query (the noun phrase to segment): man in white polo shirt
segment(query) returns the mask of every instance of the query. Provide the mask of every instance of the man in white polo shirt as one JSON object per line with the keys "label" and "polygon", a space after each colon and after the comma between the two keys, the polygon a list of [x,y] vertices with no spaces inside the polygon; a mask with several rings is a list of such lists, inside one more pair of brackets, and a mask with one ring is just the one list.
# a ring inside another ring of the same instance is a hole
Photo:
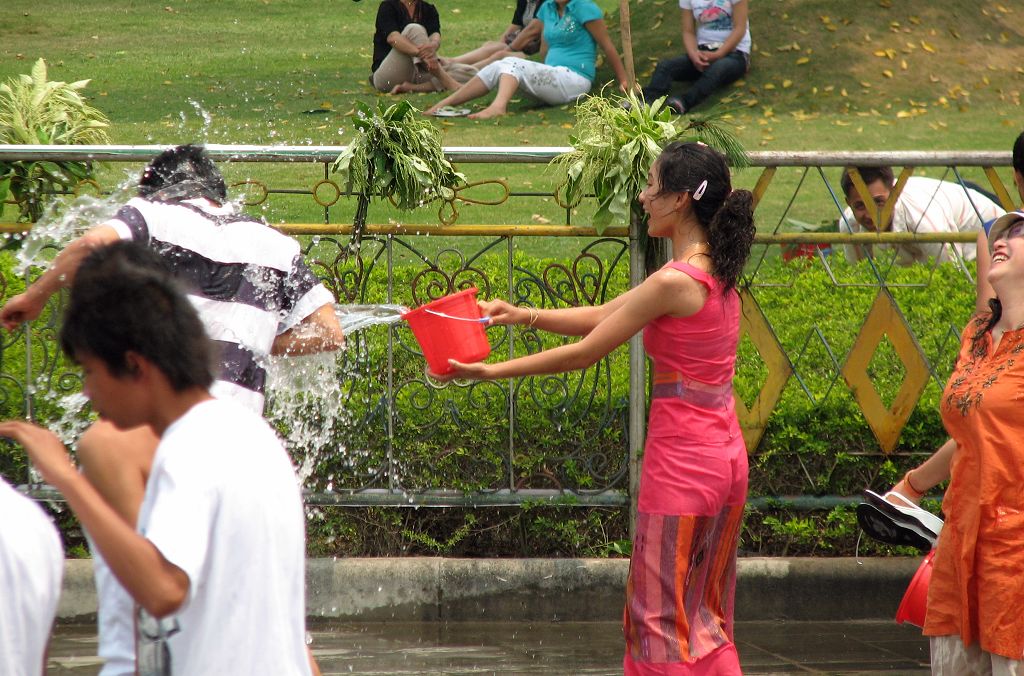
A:
{"label": "man in white polo shirt", "polygon": [[[959,184],[925,177],[909,177],[899,195],[888,220],[880,229],[874,222],[872,212],[881,213],[895,185],[893,171],[888,167],[857,167],[873,202],[871,209],[856,189],[848,167],[841,179],[841,186],[847,206],[838,222],[838,232],[843,233],[875,232],[945,233],[962,232],[983,233],[983,224],[1002,215],[1004,210],[981,192]],[[856,262],[872,254],[873,245],[886,249],[895,248],[898,264],[905,265],[927,262],[930,258],[942,263],[952,260],[975,260],[977,246],[971,243],[911,242],[912,243],[843,246],[849,261]]]}

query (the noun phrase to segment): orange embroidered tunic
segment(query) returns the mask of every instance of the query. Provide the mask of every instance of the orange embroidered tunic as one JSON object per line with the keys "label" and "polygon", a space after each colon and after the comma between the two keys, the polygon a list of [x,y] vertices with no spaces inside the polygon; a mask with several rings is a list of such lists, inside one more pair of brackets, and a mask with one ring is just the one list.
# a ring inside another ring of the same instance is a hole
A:
{"label": "orange embroidered tunic", "polygon": [[951,464],[951,480],[943,501],[945,521],[933,564],[924,634],[930,636],[959,635],[966,646],[978,642],[983,650],[1015,660],[1024,659],[1024,328],[1004,333],[998,346],[993,345],[991,333],[984,330],[991,315],[984,313],[973,318],[964,331],[957,364],[943,394],[940,408],[944,425],[958,445]]}

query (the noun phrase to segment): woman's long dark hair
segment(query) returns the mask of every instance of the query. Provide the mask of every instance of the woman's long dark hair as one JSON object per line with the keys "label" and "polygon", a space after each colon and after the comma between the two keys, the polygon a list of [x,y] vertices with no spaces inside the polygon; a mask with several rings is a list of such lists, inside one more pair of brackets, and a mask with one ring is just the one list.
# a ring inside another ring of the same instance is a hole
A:
{"label": "woman's long dark hair", "polygon": [[[688,192],[694,195],[693,206],[697,219],[704,228],[707,235],[714,276],[727,290],[735,287],[749,255],[756,230],[753,217],[753,194],[747,190],[732,190],[730,173],[724,156],[706,145],[692,142],[673,142],[664,149],[655,164],[661,192]],[[705,180],[707,184],[699,200],[695,194]]]}

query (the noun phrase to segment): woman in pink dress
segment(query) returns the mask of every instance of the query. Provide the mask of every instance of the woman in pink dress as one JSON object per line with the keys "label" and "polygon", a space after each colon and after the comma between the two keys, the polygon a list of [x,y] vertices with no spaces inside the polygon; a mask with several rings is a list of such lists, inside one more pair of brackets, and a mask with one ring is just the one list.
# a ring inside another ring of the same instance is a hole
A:
{"label": "woman in pink dress", "polygon": [[736,552],[747,483],[747,455],[733,406],[732,383],[739,332],[740,301],[735,286],[750,251],[755,231],[751,192],[733,189],[724,156],[700,143],[676,143],[668,145],[649,171],[648,182],[639,199],[647,215],[649,235],[671,239],[673,260],[633,289],[600,306],[541,310],[495,301],[480,303],[493,324],[524,324],[563,335],[582,336],[582,340],[505,362],[468,364],[452,362],[455,371],[445,378],[495,379],[555,373],[590,367],[642,329],[645,347],[653,361],[653,388],[624,618],[626,645],[623,668],[627,674],[741,674],[732,635]]}

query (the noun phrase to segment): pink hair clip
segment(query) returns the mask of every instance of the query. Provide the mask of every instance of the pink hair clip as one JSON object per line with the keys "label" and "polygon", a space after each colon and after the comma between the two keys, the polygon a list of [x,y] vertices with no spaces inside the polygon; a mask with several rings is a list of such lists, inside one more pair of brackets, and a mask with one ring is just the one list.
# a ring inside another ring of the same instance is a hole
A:
{"label": "pink hair clip", "polygon": [[692,196],[695,201],[699,201],[702,197],[706,190],[709,182],[705,179],[701,183],[696,190],[693,191]]}

